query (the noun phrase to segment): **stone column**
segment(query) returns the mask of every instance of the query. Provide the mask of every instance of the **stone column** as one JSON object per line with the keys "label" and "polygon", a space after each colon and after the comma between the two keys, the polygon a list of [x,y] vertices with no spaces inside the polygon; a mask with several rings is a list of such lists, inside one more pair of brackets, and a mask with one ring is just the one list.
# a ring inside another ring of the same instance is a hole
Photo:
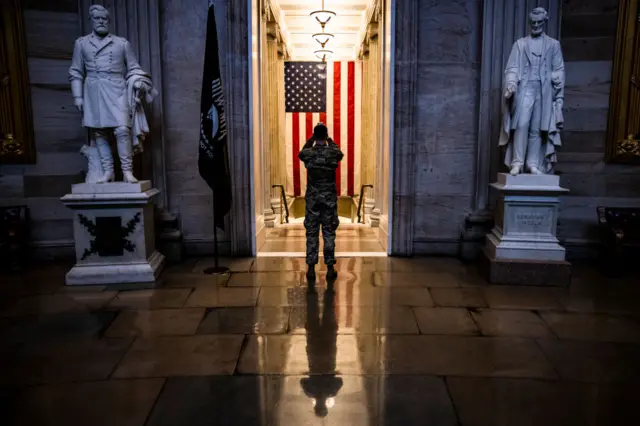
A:
{"label": "stone column", "polygon": [[279,191],[272,188],[272,185],[280,184],[284,184],[282,176],[284,165],[280,162],[281,152],[284,148],[280,134],[280,124],[279,116],[284,113],[280,108],[279,91],[280,79],[279,67],[280,63],[278,56],[279,42],[277,33],[278,29],[276,22],[269,22],[267,32],[267,53],[266,57],[267,67],[267,74],[265,78],[267,85],[268,92],[265,99],[267,111],[266,112],[267,120],[266,124],[270,146],[270,179],[269,183],[270,191],[270,205],[274,213],[280,213],[280,206]]}
{"label": "stone column", "polygon": [[228,81],[229,93],[227,101],[229,107],[228,120],[229,140],[234,142],[229,145],[234,201],[231,208],[231,232],[232,254],[238,256],[250,256],[255,252],[252,242],[254,238],[254,223],[255,217],[251,202],[253,188],[251,170],[252,142],[250,132],[251,122],[250,113],[250,96],[249,96],[251,76],[250,72],[251,54],[248,31],[251,26],[251,14],[246,2],[228,2],[228,52],[225,58],[220,59],[227,61],[227,68],[234,71],[228,73]]}
{"label": "stone column", "polygon": [[484,0],[480,94],[476,175],[473,203],[473,210],[466,218],[461,235],[463,258],[474,259],[483,243],[485,235],[491,230],[493,217],[490,210],[489,183],[496,178],[500,165],[500,152],[498,148],[499,128],[501,121],[501,102],[504,68],[513,43],[528,33],[528,16],[531,10],[539,5],[548,11],[550,19],[545,32],[554,38],[559,38],[562,0]]}
{"label": "stone column", "polygon": [[368,138],[367,143],[372,148],[365,153],[366,157],[363,161],[367,170],[363,183],[372,184],[374,188],[365,199],[366,210],[370,211],[370,224],[375,227],[379,225],[382,203],[384,199],[383,188],[384,179],[383,156],[383,140],[381,128],[382,105],[381,101],[382,79],[381,67],[382,47],[379,42],[378,33],[378,23],[373,22],[368,25],[367,34],[367,39],[369,51],[369,56],[367,68],[369,92],[367,100],[369,104],[367,122],[366,122]]}
{"label": "stone column", "polygon": [[262,94],[261,117],[262,124],[261,129],[262,161],[262,169],[263,173],[262,186],[263,186],[262,207],[264,222],[266,227],[275,227],[275,218],[271,204],[271,159],[270,154],[271,148],[270,111],[273,106],[270,101],[272,100],[272,75],[270,74],[269,53],[269,10],[265,6],[261,14],[260,31],[260,85]]}
{"label": "stone column", "polygon": [[[373,184],[373,180],[371,177],[373,170],[369,170],[373,167],[369,162],[370,154],[375,146],[371,137],[372,135],[370,124],[371,116],[371,105],[370,101],[371,97],[371,66],[369,47],[365,40],[361,57],[362,63],[362,91],[361,96],[362,100],[361,109],[361,145],[362,145],[360,162],[361,184]],[[370,193],[365,199],[372,199],[374,195]],[[366,209],[367,206],[365,204],[365,213],[370,214]]]}
{"label": "stone column", "polygon": [[[393,177],[392,188],[393,198],[388,201],[392,204],[391,243],[391,253],[398,256],[413,256],[415,197],[415,177],[416,173],[415,150],[415,140],[416,128],[415,121],[418,51],[419,6],[418,1],[404,1],[396,0],[391,16],[395,15],[395,21],[392,28],[395,36],[393,61],[391,65],[394,69],[393,94],[393,123],[391,123],[393,135],[393,158],[391,162]],[[391,19],[387,13],[384,19]]]}
{"label": "stone column", "polygon": [[278,140],[280,144],[278,163],[280,166],[279,184],[284,185],[286,190],[287,171],[286,164],[286,121],[285,108],[286,102],[284,80],[284,61],[288,59],[286,46],[282,40],[280,40],[278,46],[277,78],[278,106]]}

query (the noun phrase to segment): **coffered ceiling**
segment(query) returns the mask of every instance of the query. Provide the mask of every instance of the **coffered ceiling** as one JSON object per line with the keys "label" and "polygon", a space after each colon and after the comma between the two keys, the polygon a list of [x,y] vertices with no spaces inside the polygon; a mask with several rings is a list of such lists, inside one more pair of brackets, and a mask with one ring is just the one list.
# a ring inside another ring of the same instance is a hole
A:
{"label": "coffered ceiling", "polygon": [[[375,0],[324,0],[324,9],[335,12],[337,16],[333,17],[325,27],[325,32],[335,34],[335,38],[327,43],[326,48],[335,51],[332,60],[355,60],[364,36],[367,22],[367,15]],[[322,32],[321,25],[309,14],[313,11],[322,9],[322,0],[271,0],[276,9],[280,10],[279,24],[286,35],[286,40],[292,60],[317,60],[313,52],[321,48],[319,44],[312,38],[312,34]]]}

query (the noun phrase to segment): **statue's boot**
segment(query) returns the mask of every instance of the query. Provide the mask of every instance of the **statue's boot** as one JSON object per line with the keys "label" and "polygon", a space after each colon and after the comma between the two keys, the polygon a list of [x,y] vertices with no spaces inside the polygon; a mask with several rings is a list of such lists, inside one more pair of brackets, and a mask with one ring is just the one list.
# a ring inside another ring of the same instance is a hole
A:
{"label": "statue's boot", "polygon": [[98,130],[94,132],[94,139],[99,155],[103,171],[102,177],[95,182],[99,183],[106,183],[114,180],[114,166],[112,153],[106,134],[103,130]]}
{"label": "statue's boot", "polygon": [[544,173],[537,167],[535,166],[531,166],[533,167],[529,167],[529,169],[530,173],[536,175],[540,175]]}
{"label": "statue's boot", "polygon": [[115,131],[118,152],[120,159],[123,176],[123,181],[129,183],[137,183],[138,181],[133,174],[133,154],[131,136],[131,130],[127,127],[118,127]]}
{"label": "statue's boot", "polygon": [[522,167],[518,165],[511,167],[510,174],[514,176],[515,176],[521,173],[522,169]]}

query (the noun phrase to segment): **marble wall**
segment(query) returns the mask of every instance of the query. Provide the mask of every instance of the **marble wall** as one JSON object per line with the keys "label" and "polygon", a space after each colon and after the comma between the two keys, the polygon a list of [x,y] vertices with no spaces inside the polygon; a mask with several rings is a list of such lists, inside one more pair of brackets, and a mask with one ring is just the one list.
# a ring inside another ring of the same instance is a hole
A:
{"label": "marble wall", "polygon": [[605,164],[604,160],[612,65],[616,32],[618,0],[564,0],[563,4],[561,41],[567,74],[567,87],[565,93],[565,129],[563,137],[563,148],[558,157],[558,171],[561,175],[561,184],[572,192],[562,199],[558,236],[572,255],[590,255],[582,249],[590,249],[598,239],[596,206],[600,205],[615,206],[638,206],[640,202],[640,168],[636,166]]}
{"label": "marble wall", "polygon": [[24,166],[0,165],[0,205],[26,205],[30,208],[32,223],[32,240],[38,254],[46,257],[58,254],[73,256],[73,237],[72,212],[60,202],[59,198],[68,192],[72,184],[83,180],[83,172],[86,168],[86,161],[79,153],[80,146],[86,141],[87,133],[81,126],[81,117],[74,106],[68,79],[68,71],[75,39],[81,35],[77,0],[61,0],[54,2],[42,0],[24,0],[23,4],[33,112],[33,122],[37,155],[37,164]]}
{"label": "marble wall", "polygon": [[482,27],[482,0],[451,0],[446,2],[421,0],[419,4],[417,91],[414,115],[416,125],[415,170],[414,253],[434,252],[445,253],[456,253],[461,225],[471,206],[476,156],[479,67]]}
{"label": "marble wall", "polygon": [[[199,131],[200,98],[204,57],[207,14],[207,1],[179,0],[163,0],[161,14],[163,33],[163,84],[167,181],[169,196],[169,210],[178,216],[185,241],[192,252],[206,251],[211,248],[213,224],[212,191],[200,177],[197,166]],[[229,94],[229,82],[226,55],[228,48],[228,1],[222,0],[214,2],[219,41],[221,70],[225,93]],[[219,240],[227,245],[230,240],[228,233],[219,233]],[[229,101],[227,94],[227,106]]]}

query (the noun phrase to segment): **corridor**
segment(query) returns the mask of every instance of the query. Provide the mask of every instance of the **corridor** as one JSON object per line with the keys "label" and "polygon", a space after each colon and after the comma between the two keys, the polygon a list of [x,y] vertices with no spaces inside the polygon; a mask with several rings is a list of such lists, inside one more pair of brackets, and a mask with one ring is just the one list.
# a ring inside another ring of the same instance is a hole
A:
{"label": "corridor", "polygon": [[128,426],[281,425],[418,425],[508,426],[640,425],[640,289],[637,277],[615,280],[602,277],[588,266],[575,266],[572,285],[569,289],[486,285],[471,266],[449,258],[339,258],[337,282],[328,284],[321,274],[313,288],[305,282],[303,259],[267,258],[226,260],[232,274],[215,278],[200,273],[212,260],[192,260],[166,270],[156,289],[125,290],[112,286],[70,288],[62,284],[69,264],[42,265],[21,276],[2,275],[0,289],[0,409],[2,425]]}

